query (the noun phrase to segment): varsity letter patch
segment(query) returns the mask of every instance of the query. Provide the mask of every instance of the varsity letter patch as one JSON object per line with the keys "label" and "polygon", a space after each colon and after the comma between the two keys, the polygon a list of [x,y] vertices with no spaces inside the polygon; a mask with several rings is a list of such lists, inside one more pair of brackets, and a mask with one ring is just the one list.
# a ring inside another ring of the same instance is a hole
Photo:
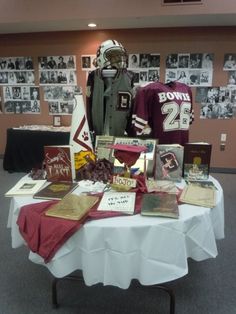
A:
{"label": "varsity letter patch", "polygon": [[125,111],[129,110],[129,109],[131,106],[131,101],[132,97],[131,93],[127,92],[118,92],[118,96],[116,110],[121,111]]}

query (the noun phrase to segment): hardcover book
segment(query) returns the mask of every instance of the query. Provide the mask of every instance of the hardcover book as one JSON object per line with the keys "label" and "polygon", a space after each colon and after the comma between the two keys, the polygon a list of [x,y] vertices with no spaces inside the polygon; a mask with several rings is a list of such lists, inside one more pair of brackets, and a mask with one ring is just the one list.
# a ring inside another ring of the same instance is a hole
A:
{"label": "hardcover book", "polygon": [[158,144],[156,150],[156,160],[155,173],[154,178],[157,180],[169,180],[179,182],[182,180],[183,155],[184,151],[184,147],[178,144]]}
{"label": "hardcover book", "polygon": [[51,182],[45,187],[40,190],[36,193],[35,193],[33,197],[39,199],[45,199],[60,200],[68,194],[72,192],[78,185],[77,183],[67,182]]}
{"label": "hardcover book", "polygon": [[176,196],[175,194],[163,193],[158,193],[152,194],[148,193],[143,195],[141,211],[141,215],[152,216],[157,216],[173,218],[178,218],[179,216],[179,210]]}
{"label": "hardcover book", "polygon": [[10,190],[5,193],[5,196],[8,197],[19,196],[32,195],[36,193],[39,189],[41,189],[44,184],[45,184],[46,180],[36,180],[28,179],[30,180],[25,179],[27,180],[21,180],[14,185]]}
{"label": "hardcover book", "polygon": [[73,220],[79,220],[85,216],[94,205],[98,202],[99,198],[100,197],[80,194],[82,195],[76,195],[70,194],[68,195],[67,195],[60,201],[56,204],[52,205],[46,212],[46,216],[49,216],[61,218]]}
{"label": "hardcover book", "polygon": [[216,189],[212,187],[204,187],[199,184],[191,183],[185,186],[180,196],[180,201],[184,203],[206,207],[213,208],[216,204]]}
{"label": "hardcover book", "polygon": [[75,178],[75,174],[74,155],[72,146],[68,145],[53,145],[49,146],[44,146],[45,165],[46,169],[47,176],[47,180],[51,182],[62,181],[68,182],[68,181],[72,182]]}
{"label": "hardcover book", "polygon": [[108,146],[112,144],[113,144],[114,140],[114,136],[113,136],[100,135],[96,136],[95,150],[97,157],[97,159],[102,159],[104,158],[108,160],[112,161],[111,154],[111,150]]}
{"label": "hardcover book", "polygon": [[210,167],[211,155],[212,145],[208,143],[204,143],[201,142],[197,143],[186,143],[184,146],[184,152],[183,171],[183,175],[184,179],[189,180],[204,180],[208,179],[209,175]]}

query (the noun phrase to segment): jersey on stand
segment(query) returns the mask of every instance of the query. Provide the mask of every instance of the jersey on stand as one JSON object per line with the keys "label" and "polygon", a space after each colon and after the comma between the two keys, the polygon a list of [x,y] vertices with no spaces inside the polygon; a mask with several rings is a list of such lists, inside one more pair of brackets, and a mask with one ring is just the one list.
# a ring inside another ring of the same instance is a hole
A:
{"label": "jersey on stand", "polygon": [[176,143],[182,145],[189,141],[189,126],[193,120],[192,95],[190,87],[185,84],[178,82],[173,82],[166,84],[158,82],[154,82],[138,90],[135,98],[132,116],[132,124],[136,131],[136,134],[143,134],[147,127],[151,127],[151,132],[150,137],[158,139],[160,144],[171,144]]}

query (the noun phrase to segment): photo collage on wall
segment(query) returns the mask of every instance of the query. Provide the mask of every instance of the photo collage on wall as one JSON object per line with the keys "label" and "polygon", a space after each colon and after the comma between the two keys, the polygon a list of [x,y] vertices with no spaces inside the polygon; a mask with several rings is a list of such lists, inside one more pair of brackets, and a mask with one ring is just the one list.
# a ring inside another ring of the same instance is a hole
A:
{"label": "photo collage on wall", "polygon": [[[159,80],[160,70],[160,54],[156,53],[150,53],[152,54],[144,53],[136,53],[134,54],[128,54],[128,63],[127,68],[134,73],[134,84],[137,88],[137,86],[142,86],[148,83]],[[91,55],[87,54],[81,56],[81,66],[82,70],[88,72],[92,71],[96,69],[94,62],[96,55]]]}
{"label": "photo collage on wall", "polygon": [[233,88],[227,86],[225,87],[198,87],[196,90],[196,97],[195,101],[200,104],[200,119],[230,119],[235,118],[236,114],[236,86]]}
{"label": "photo collage on wall", "polygon": [[224,71],[228,72],[227,86],[197,87],[196,92],[196,96],[195,101],[200,104],[200,119],[232,119],[236,117],[236,53],[225,53],[222,67]]}
{"label": "photo collage on wall", "polygon": [[32,57],[4,57],[0,58],[0,83],[3,87],[3,93],[4,113],[9,114],[39,114],[40,110],[39,87],[35,85],[35,78],[33,62]]}
{"label": "photo collage on wall", "polygon": [[213,77],[213,63],[214,55],[211,53],[176,53],[167,55],[166,62],[165,82],[167,83],[173,81],[177,81],[181,82],[190,86],[211,86]]}
{"label": "photo collage on wall", "polygon": [[73,112],[74,101],[73,100],[75,93],[78,93],[76,70],[76,56],[72,55],[67,56],[42,56],[38,58],[39,76],[40,86],[43,86],[44,100],[48,102],[49,110],[49,115],[65,115],[72,114]]}
{"label": "photo collage on wall", "polygon": [[159,81],[160,75],[160,54],[158,53],[153,53],[149,54],[145,53],[141,53],[139,54],[129,54],[128,57],[128,69],[132,71],[135,75],[134,80],[134,84],[136,85],[143,86],[148,83],[152,82]]}
{"label": "photo collage on wall", "polygon": [[228,80],[227,84],[232,86],[236,85],[236,53],[226,53],[224,56],[224,60],[223,69],[224,71],[228,71]]}

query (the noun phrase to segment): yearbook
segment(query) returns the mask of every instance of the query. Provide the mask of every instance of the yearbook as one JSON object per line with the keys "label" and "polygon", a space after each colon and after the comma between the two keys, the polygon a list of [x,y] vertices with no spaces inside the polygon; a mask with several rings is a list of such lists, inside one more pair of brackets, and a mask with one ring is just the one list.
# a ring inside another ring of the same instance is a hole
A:
{"label": "yearbook", "polygon": [[154,194],[148,193],[143,195],[141,211],[141,215],[153,216],[157,216],[173,218],[178,218],[179,216],[179,210],[176,196],[175,194],[163,193],[156,193]]}
{"label": "yearbook", "polygon": [[77,183],[67,182],[62,182],[58,181],[60,182],[54,182],[50,183],[45,187],[40,190],[36,193],[34,194],[33,198],[45,199],[60,200],[68,194],[72,192],[78,185]]}

